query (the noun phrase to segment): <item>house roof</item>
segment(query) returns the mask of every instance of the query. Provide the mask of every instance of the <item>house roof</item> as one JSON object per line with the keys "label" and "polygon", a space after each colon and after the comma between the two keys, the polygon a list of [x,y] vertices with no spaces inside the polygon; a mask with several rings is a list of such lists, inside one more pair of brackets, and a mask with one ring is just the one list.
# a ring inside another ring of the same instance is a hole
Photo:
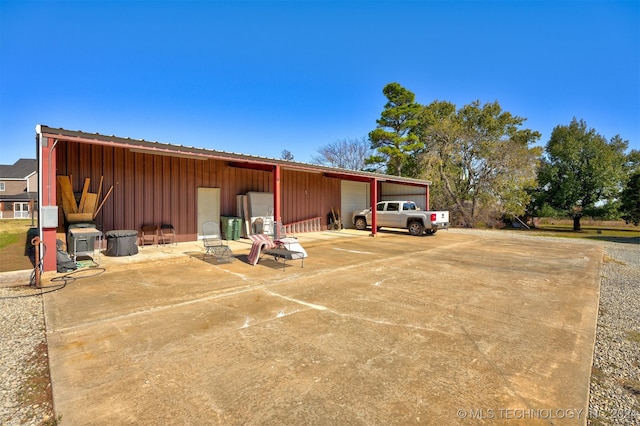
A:
{"label": "house roof", "polygon": [[37,200],[37,192],[21,192],[23,193],[13,194],[8,195],[6,194],[0,194],[0,201],[7,202],[26,202],[32,200]]}
{"label": "house roof", "polygon": [[419,186],[431,185],[430,181],[362,171],[358,171],[312,164],[237,153],[193,147],[113,136],[54,128],[38,124],[36,128],[37,133],[45,137],[60,140],[121,147],[126,148],[133,152],[139,152],[152,154],[201,159],[217,159],[229,161],[231,165],[236,165],[240,167],[257,168],[267,170],[271,167],[278,165],[286,169],[300,170],[314,172],[321,172],[328,176],[347,180],[366,181],[373,179],[395,183]]}
{"label": "house roof", "polygon": [[36,159],[23,159],[25,158],[17,160],[13,165],[0,165],[0,179],[15,180],[25,179],[35,173],[37,169],[37,164]]}

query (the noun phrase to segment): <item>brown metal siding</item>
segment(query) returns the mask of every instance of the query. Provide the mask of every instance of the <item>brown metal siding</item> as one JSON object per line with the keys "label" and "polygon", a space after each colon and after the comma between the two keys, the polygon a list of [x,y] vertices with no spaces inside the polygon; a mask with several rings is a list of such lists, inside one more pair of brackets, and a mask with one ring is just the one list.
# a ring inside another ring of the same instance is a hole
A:
{"label": "brown metal siding", "polygon": [[[274,192],[273,172],[235,167],[229,167],[227,161],[190,159],[132,152],[126,149],[99,145],[60,141],[57,146],[57,175],[71,175],[74,191],[81,191],[85,178],[91,178],[90,192],[97,192],[101,175],[103,179],[103,196],[113,184],[113,191],[96,218],[97,225],[104,231],[116,229],[128,229],[139,230],[142,225],[148,223],[156,224],[171,223],[176,230],[179,242],[197,240],[197,187],[221,188],[221,215],[228,216],[236,215],[236,196],[250,191],[261,192]],[[325,225],[327,212],[340,206],[340,179],[325,177],[319,173],[283,170],[281,175],[282,207],[283,223],[289,223],[321,216]]]}
{"label": "brown metal siding", "polygon": [[319,173],[309,173],[287,170],[283,170],[281,178],[282,200],[282,219],[285,224],[304,220],[316,217],[322,217],[322,224],[326,225],[326,214],[331,211],[331,207],[338,210],[340,207],[340,179],[328,178]]}

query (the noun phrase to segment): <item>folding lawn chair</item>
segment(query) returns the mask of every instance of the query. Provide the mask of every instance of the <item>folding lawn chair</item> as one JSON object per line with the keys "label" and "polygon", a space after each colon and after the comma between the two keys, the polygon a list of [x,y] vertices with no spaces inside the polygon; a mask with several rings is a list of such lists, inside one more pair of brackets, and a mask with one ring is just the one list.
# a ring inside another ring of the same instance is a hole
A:
{"label": "folding lawn chair", "polygon": [[140,238],[140,247],[144,247],[145,244],[150,243],[157,247],[158,243],[158,227],[155,225],[143,225],[141,229]]}
{"label": "folding lawn chair", "polygon": [[210,221],[202,223],[203,243],[205,251],[203,257],[203,261],[209,255],[214,257],[218,260],[224,259],[229,260],[231,253],[230,249],[226,241],[222,239],[219,225],[217,222]]}
{"label": "folding lawn chair", "polygon": [[160,228],[160,234],[159,241],[161,241],[163,245],[168,244],[173,245],[177,245],[175,229],[171,224],[162,224]]}

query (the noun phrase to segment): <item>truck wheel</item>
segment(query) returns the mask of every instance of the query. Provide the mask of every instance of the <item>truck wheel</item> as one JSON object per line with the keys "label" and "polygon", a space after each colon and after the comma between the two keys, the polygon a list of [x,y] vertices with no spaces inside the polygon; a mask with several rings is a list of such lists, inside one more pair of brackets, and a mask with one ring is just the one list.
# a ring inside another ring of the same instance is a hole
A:
{"label": "truck wheel", "polygon": [[437,230],[429,229],[431,230],[426,230],[426,234],[428,235],[432,235],[436,234]]}
{"label": "truck wheel", "polygon": [[367,225],[366,224],[366,220],[363,218],[357,218],[355,222],[355,225],[356,229],[361,230],[366,230]]}
{"label": "truck wheel", "polygon": [[410,234],[414,236],[418,236],[422,235],[424,231],[424,227],[423,226],[420,222],[414,221],[409,224],[408,229]]}

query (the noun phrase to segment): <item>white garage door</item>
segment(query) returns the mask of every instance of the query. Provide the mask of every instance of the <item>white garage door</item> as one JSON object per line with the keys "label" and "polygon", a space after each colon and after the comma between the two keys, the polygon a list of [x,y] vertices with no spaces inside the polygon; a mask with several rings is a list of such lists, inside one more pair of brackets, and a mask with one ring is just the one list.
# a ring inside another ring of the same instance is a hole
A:
{"label": "white garage door", "polygon": [[426,188],[422,187],[408,185],[396,184],[385,182],[383,182],[381,186],[381,192],[380,199],[384,201],[389,200],[403,200],[414,201],[419,208],[426,209]]}
{"label": "white garage door", "polygon": [[345,228],[352,228],[354,227],[351,221],[352,213],[370,207],[370,184],[365,182],[356,182],[343,180],[341,183],[341,207],[342,223]]}

